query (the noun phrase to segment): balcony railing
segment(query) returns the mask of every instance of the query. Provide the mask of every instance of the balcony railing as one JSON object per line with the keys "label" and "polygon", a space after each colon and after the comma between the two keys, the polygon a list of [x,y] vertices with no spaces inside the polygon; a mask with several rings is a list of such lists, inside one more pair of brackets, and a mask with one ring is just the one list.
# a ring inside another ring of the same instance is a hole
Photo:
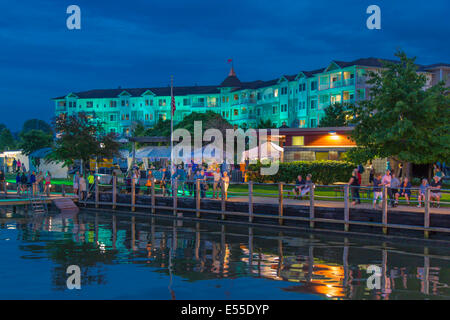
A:
{"label": "balcony railing", "polygon": [[354,78],[350,78],[348,79],[344,79],[344,86],[354,85]]}
{"label": "balcony railing", "polygon": [[326,90],[330,88],[330,84],[328,83],[324,84],[320,84],[319,86],[319,90]]}

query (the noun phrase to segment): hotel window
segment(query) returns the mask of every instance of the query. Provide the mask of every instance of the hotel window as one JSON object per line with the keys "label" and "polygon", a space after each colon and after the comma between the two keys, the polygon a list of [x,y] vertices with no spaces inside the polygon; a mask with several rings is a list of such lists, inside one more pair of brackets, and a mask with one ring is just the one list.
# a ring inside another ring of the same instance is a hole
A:
{"label": "hotel window", "polygon": [[306,121],[304,120],[299,120],[299,127],[301,128],[305,127]]}
{"label": "hotel window", "polygon": [[311,91],[317,90],[317,81],[313,81],[310,83]]}
{"label": "hotel window", "polygon": [[310,102],[310,109],[316,109],[317,105],[317,101],[316,99],[312,99]]}
{"label": "hotel window", "polygon": [[274,97],[278,97],[278,89],[275,89],[274,92],[273,96],[274,94]]}
{"label": "hotel window", "polygon": [[311,128],[315,128],[317,125],[316,126],[317,120],[318,119],[310,119],[310,126]]}
{"label": "hotel window", "polygon": [[234,94],[233,98],[235,101],[239,100],[239,98],[238,94]]}
{"label": "hotel window", "polygon": [[234,115],[237,116],[239,115],[239,111],[236,109],[234,109]]}
{"label": "hotel window", "polygon": [[261,110],[259,107],[257,110],[257,116],[260,116],[261,114]]}
{"label": "hotel window", "polygon": [[110,131],[110,133],[115,133],[115,128],[111,128]]}
{"label": "hotel window", "polygon": [[110,115],[110,120],[111,122],[115,121],[115,119],[114,115]]}
{"label": "hotel window", "polygon": [[315,152],[315,156],[316,160],[328,160],[329,158],[328,152]]}
{"label": "hotel window", "polygon": [[304,136],[293,136],[292,139],[292,145],[295,146],[304,146]]}
{"label": "hotel window", "polygon": [[189,99],[185,98],[184,100],[183,98],[183,105],[186,106],[190,104],[190,103]]}
{"label": "hotel window", "polygon": [[87,101],[86,103],[86,107],[89,108],[93,108],[93,102],[91,101]]}
{"label": "hotel window", "polygon": [[257,100],[261,100],[261,93],[258,92],[257,95]]}
{"label": "hotel window", "polygon": [[110,103],[110,107],[116,107],[117,105],[117,101],[115,101],[111,100]]}
{"label": "hotel window", "polygon": [[282,87],[281,89],[281,93],[282,95],[286,95],[287,93],[287,87]]}
{"label": "hotel window", "polygon": [[150,102],[147,98],[145,101],[145,106],[149,106],[150,104]]}
{"label": "hotel window", "polygon": [[167,120],[166,119],[166,114],[164,113],[160,114],[159,115],[159,119],[163,121]]}
{"label": "hotel window", "polygon": [[277,113],[277,106],[273,106],[273,108],[272,113],[275,114]]}
{"label": "hotel window", "polygon": [[64,101],[58,101],[58,106],[63,107],[67,106],[66,105],[66,102]]}

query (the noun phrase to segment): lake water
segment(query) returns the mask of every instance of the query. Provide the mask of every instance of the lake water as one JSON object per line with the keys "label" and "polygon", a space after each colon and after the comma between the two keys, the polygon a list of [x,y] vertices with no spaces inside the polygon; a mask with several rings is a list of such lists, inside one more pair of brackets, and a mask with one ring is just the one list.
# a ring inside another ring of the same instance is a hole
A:
{"label": "lake water", "polygon": [[[314,234],[301,231],[280,231],[268,228],[251,228],[243,226],[188,222],[159,218],[89,212],[72,215],[49,214],[32,216],[25,212],[0,209],[0,299],[384,299],[450,299],[450,245],[442,243],[424,246],[402,240],[383,241],[334,235]],[[66,283],[69,276],[66,272],[69,265],[78,265],[81,271],[81,290],[69,290]],[[369,264],[380,267],[379,289],[368,289],[367,284]]]}

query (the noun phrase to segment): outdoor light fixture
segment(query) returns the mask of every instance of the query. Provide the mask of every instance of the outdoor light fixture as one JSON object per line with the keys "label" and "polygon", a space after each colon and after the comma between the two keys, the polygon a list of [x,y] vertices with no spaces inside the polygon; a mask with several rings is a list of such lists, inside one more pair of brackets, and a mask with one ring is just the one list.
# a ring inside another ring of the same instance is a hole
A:
{"label": "outdoor light fixture", "polygon": [[336,135],[336,131],[329,131],[328,133],[331,135]]}

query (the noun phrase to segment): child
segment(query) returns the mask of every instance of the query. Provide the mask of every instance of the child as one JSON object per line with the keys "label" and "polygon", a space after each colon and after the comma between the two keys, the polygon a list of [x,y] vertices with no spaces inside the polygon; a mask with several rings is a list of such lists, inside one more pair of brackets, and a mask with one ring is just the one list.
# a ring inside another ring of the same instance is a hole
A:
{"label": "child", "polygon": [[222,181],[223,185],[225,194],[224,195],[225,200],[227,200],[227,192],[230,181],[229,177],[227,172],[226,171],[224,172],[223,173]]}
{"label": "child", "polygon": [[373,206],[374,210],[376,207],[377,201],[379,198],[381,203],[383,196],[381,188],[382,183],[381,182],[381,173],[377,173],[373,179],[373,185],[374,195],[373,202]]}
{"label": "child", "polygon": [[429,186],[427,179],[422,179],[422,183],[421,183],[419,192],[418,201],[418,205],[417,207],[421,208],[421,200],[423,200],[425,206],[426,196],[426,191]]}

